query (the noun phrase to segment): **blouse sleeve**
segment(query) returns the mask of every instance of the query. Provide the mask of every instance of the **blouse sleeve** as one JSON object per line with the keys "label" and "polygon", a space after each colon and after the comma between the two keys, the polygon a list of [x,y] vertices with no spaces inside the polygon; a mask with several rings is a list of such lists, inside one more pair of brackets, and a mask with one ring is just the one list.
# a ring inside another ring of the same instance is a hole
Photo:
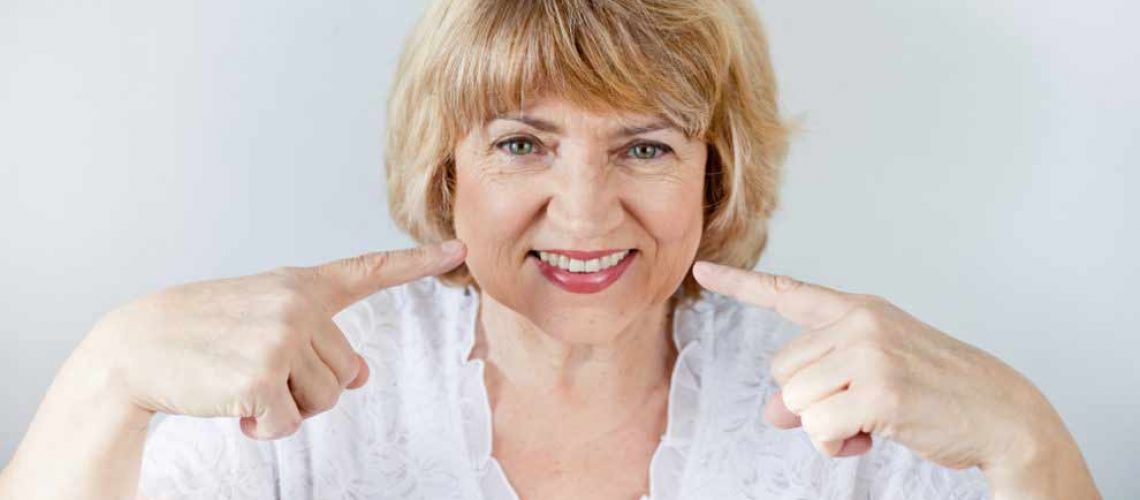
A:
{"label": "blouse sleeve", "polygon": [[872,451],[859,463],[860,472],[856,487],[859,498],[889,499],[914,499],[981,500],[989,498],[987,481],[976,467],[958,470],[943,467],[923,459],[902,445],[887,439],[875,439]]}
{"label": "blouse sleeve", "polygon": [[275,498],[276,469],[273,442],[250,439],[242,433],[237,418],[200,418],[170,415],[158,422],[148,438],[144,448],[139,485],[139,497],[150,500],[196,498]]}

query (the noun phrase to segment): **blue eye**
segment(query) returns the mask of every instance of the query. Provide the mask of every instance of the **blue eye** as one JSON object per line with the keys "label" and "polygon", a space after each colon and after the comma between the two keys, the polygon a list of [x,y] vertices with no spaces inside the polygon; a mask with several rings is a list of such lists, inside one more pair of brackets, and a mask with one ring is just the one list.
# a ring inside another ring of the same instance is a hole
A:
{"label": "blue eye", "polygon": [[508,153],[515,156],[524,156],[532,153],[537,149],[535,143],[529,139],[521,137],[515,137],[501,141],[495,145],[500,149],[504,149]]}
{"label": "blue eye", "polygon": [[671,148],[665,145],[656,143],[643,142],[634,145],[628,149],[628,155],[636,159],[645,160],[654,159],[671,151]]}

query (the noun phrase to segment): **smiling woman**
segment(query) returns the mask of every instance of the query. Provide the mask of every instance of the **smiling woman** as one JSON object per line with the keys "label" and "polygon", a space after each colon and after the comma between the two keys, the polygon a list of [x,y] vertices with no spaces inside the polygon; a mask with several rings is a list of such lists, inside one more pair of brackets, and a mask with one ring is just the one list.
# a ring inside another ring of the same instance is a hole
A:
{"label": "smiling woman", "polygon": [[[561,124],[528,110],[548,96],[587,111],[611,114],[605,133],[626,140],[667,127],[669,139],[684,144],[698,183],[703,182],[704,215],[698,257],[739,267],[753,267],[765,245],[767,222],[776,205],[779,168],[786,154],[789,129],[778,113],[776,84],[763,31],[749,2],[714,0],[660,0],[604,3],[546,1],[518,3],[486,1],[435,2],[408,39],[389,101],[388,123],[402,125],[389,128],[386,156],[391,213],[397,224],[421,241],[441,241],[456,236],[454,209],[457,145],[469,134],[503,135],[511,120],[533,132],[559,136]],[[444,277],[451,283],[474,284],[465,265]],[[690,277],[684,280],[685,295],[692,297],[700,288]],[[512,138],[514,147],[542,146],[532,139]],[[709,159],[693,157],[698,150]],[[631,116],[612,116],[617,111]]]}
{"label": "smiling woman", "polygon": [[[438,0],[408,40],[391,95],[386,164],[393,218],[425,246],[405,251],[372,253],[312,267],[281,267],[257,275],[176,286],[124,305],[102,318],[61,370],[0,485],[0,497],[127,498],[137,493],[156,498],[460,498],[483,499],[984,498],[1084,498],[1097,497],[1082,456],[1056,412],[1030,382],[1001,361],[918,320],[883,299],[750,271],[764,249],[788,132],[778,113],[774,81],[760,22],[746,0],[535,0]],[[147,439],[145,428],[156,411],[170,414]]]}

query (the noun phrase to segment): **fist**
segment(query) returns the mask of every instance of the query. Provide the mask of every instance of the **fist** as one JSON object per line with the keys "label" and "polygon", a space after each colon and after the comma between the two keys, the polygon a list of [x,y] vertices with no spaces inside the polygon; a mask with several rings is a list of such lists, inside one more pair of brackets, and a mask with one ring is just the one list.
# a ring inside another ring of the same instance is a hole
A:
{"label": "fist", "polygon": [[389,252],[377,252],[310,267],[284,267],[249,276],[179,285],[141,298],[107,313],[84,341],[84,349],[109,367],[128,403],[147,411],[203,417],[239,417],[243,433],[254,439],[275,439],[295,433],[303,419],[333,408],[343,390],[361,387],[369,377],[369,368],[331,319],[337,312],[380,289],[449,270],[463,261],[466,249],[457,241],[446,244]]}
{"label": "fist", "polygon": [[693,269],[694,277],[707,288],[774,311],[803,328],[802,333],[782,348],[771,361],[772,376],[782,390],[765,405],[766,418],[780,428],[802,428],[819,451],[830,456],[862,454],[872,447],[871,435],[890,438],[930,461],[949,468],[984,467],[1001,462],[1012,462],[1030,454],[1035,438],[1065,430],[1056,413],[1031,383],[997,358],[929,326],[884,299],[875,296],[847,293],[781,276],[698,262]]}

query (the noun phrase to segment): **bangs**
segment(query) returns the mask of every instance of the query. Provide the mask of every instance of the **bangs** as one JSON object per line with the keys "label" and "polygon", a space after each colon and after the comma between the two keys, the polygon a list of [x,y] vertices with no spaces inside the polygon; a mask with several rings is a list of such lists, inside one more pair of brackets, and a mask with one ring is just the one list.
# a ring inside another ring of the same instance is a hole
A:
{"label": "bangs", "polygon": [[[397,225],[422,244],[456,238],[453,205],[457,184],[455,147],[473,128],[481,128],[491,119],[524,111],[546,97],[562,99],[597,114],[630,113],[649,115],[666,121],[690,137],[706,142],[704,225],[696,258],[741,268],[753,268],[767,243],[767,224],[777,204],[780,175],[791,130],[781,117],[766,35],[751,0],[435,0],[405,41],[389,97],[384,154],[389,211]],[[463,264],[440,277],[446,284],[471,285],[475,280]],[[701,287],[689,273],[682,285],[685,299],[701,297]]]}
{"label": "bangs", "polygon": [[673,5],[657,8],[650,2],[632,2],[577,0],[543,0],[508,2],[489,0],[474,0],[461,19],[444,20],[442,24],[455,26],[457,37],[448,44],[449,53],[443,54],[434,73],[433,93],[445,107],[454,139],[500,115],[520,111],[543,96],[556,96],[595,112],[620,111],[660,116],[690,137],[705,137],[728,74],[729,50],[708,16],[708,9],[684,9]]}

